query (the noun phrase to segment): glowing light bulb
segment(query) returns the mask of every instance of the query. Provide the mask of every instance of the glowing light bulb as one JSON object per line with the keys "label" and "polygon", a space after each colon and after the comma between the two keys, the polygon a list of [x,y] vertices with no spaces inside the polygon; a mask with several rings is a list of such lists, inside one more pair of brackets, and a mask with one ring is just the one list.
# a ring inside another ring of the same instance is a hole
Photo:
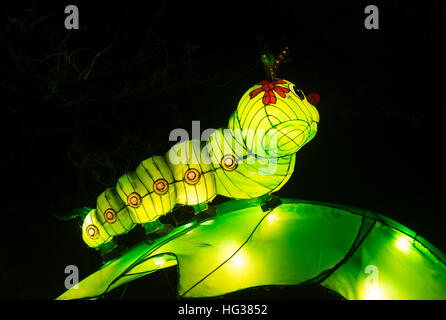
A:
{"label": "glowing light bulb", "polygon": [[271,214],[267,217],[267,221],[271,224],[272,224],[276,221],[277,221],[278,218],[277,215],[273,214]]}
{"label": "glowing light bulb", "polygon": [[398,237],[395,242],[395,246],[400,250],[405,252],[409,252],[411,248],[411,244],[412,244],[409,238],[401,235],[401,236]]}
{"label": "glowing light bulb", "polygon": [[378,286],[370,286],[367,290],[364,298],[367,300],[381,300],[385,299],[385,296],[381,290]]}
{"label": "glowing light bulb", "polygon": [[239,254],[237,254],[232,258],[232,262],[234,266],[239,267],[243,265],[244,264],[244,260],[243,255]]}
{"label": "glowing light bulb", "polygon": [[159,267],[162,267],[160,266],[164,265],[165,261],[165,259],[161,257],[156,259],[155,259],[154,263]]}

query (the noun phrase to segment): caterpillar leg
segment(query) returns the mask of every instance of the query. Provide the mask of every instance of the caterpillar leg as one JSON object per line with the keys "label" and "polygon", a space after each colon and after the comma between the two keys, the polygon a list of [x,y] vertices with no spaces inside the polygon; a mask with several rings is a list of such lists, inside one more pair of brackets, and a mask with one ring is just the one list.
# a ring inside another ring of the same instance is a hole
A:
{"label": "caterpillar leg", "polygon": [[149,223],[144,224],[144,227],[146,231],[146,235],[148,240],[153,240],[161,237],[166,235],[175,228],[172,225],[168,224],[163,224],[158,218],[157,220]]}
{"label": "caterpillar leg", "polygon": [[198,221],[201,221],[210,218],[215,217],[217,214],[216,207],[214,206],[205,206],[207,207],[203,210],[202,210],[196,214]]}
{"label": "caterpillar leg", "polygon": [[148,234],[154,233],[163,229],[164,227],[163,223],[160,222],[158,218],[156,221],[151,222],[144,224],[144,227],[147,235]]}

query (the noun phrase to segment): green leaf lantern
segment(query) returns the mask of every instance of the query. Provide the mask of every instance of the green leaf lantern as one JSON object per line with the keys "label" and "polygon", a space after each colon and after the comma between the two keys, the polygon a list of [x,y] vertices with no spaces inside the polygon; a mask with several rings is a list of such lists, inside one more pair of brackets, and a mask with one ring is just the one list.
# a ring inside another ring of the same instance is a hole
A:
{"label": "green leaf lantern", "polygon": [[71,288],[57,299],[96,299],[116,288],[153,272],[176,265],[179,273],[178,298],[209,298],[252,287],[267,285],[295,285],[318,284],[338,293],[347,299],[446,299],[446,256],[416,233],[394,221],[379,214],[362,209],[332,204],[312,202],[294,199],[275,199],[275,206],[269,206],[270,201],[265,197],[248,200],[233,200],[216,206],[217,216],[200,221],[196,220],[173,230],[167,235],[152,242],[143,242],[106,264],[102,268],[79,283],[77,289]]}

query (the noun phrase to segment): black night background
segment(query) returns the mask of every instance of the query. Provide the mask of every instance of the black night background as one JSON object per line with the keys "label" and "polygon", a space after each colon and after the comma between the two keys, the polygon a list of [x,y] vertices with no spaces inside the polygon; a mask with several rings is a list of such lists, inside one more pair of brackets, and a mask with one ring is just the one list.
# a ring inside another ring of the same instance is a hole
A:
{"label": "black night background", "polygon": [[[2,1],[0,38],[1,116],[1,147],[2,197],[0,249],[0,297],[4,299],[54,299],[64,291],[65,265],[77,265],[81,280],[102,266],[99,253],[84,244],[77,220],[62,221],[54,217],[84,206],[95,206],[96,197],[126,172],[134,170],[141,161],[153,155],[164,154],[175,143],[168,140],[170,131],[178,127],[191,131],[192,120],[200,120],[202,129],[224,127],[243,93],[265,76],[259,56],[257,36],[262,35],[275,52],[287,45],[290,49],[290,61],[279,68],[279,76],[293,82],[306,93],[318,92],[322,98],[319,105],[320,123],[316,138],[298,152],[295,172],[289,182],[278,192],[279,196],[351,205],[374,210],[399,222],[420,234],[442,251],[446,252],[444,193],[444,168],[445,110],[440,68],[445,56],[439,50],[444,37],[440,32],[439,1],[303,1],[260,2],[130,1],[120,2],[74,1],[55,3],[15,1]],[[129,286],[126,292],[119,291],[113,298],[175,299],[176,281],[175,267],[148,276],[143,285]],[[236,298],[292,299],[305,297],[336,298],[320,289],[273,288],[269,290],[253,289],[230,296]],[[80,30],[66,30],[64,8],[70,4],[78,5],[80,15]],[[379,30],[366,30],[364,9],[370,3],[379,7]],[[184,219],[187,213],[175,213]]]}

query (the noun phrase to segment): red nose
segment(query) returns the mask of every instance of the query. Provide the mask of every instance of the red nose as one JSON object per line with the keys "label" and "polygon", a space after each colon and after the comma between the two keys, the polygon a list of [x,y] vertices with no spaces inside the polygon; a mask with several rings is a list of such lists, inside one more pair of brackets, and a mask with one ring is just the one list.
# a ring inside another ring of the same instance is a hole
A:
{"label": "red nose", "polygon": [[307,98],[306,96],[308,102],[314,106],[316,106],[320,101],[320,95],[317,93],[314,92],[309,94],[308,93]]}

